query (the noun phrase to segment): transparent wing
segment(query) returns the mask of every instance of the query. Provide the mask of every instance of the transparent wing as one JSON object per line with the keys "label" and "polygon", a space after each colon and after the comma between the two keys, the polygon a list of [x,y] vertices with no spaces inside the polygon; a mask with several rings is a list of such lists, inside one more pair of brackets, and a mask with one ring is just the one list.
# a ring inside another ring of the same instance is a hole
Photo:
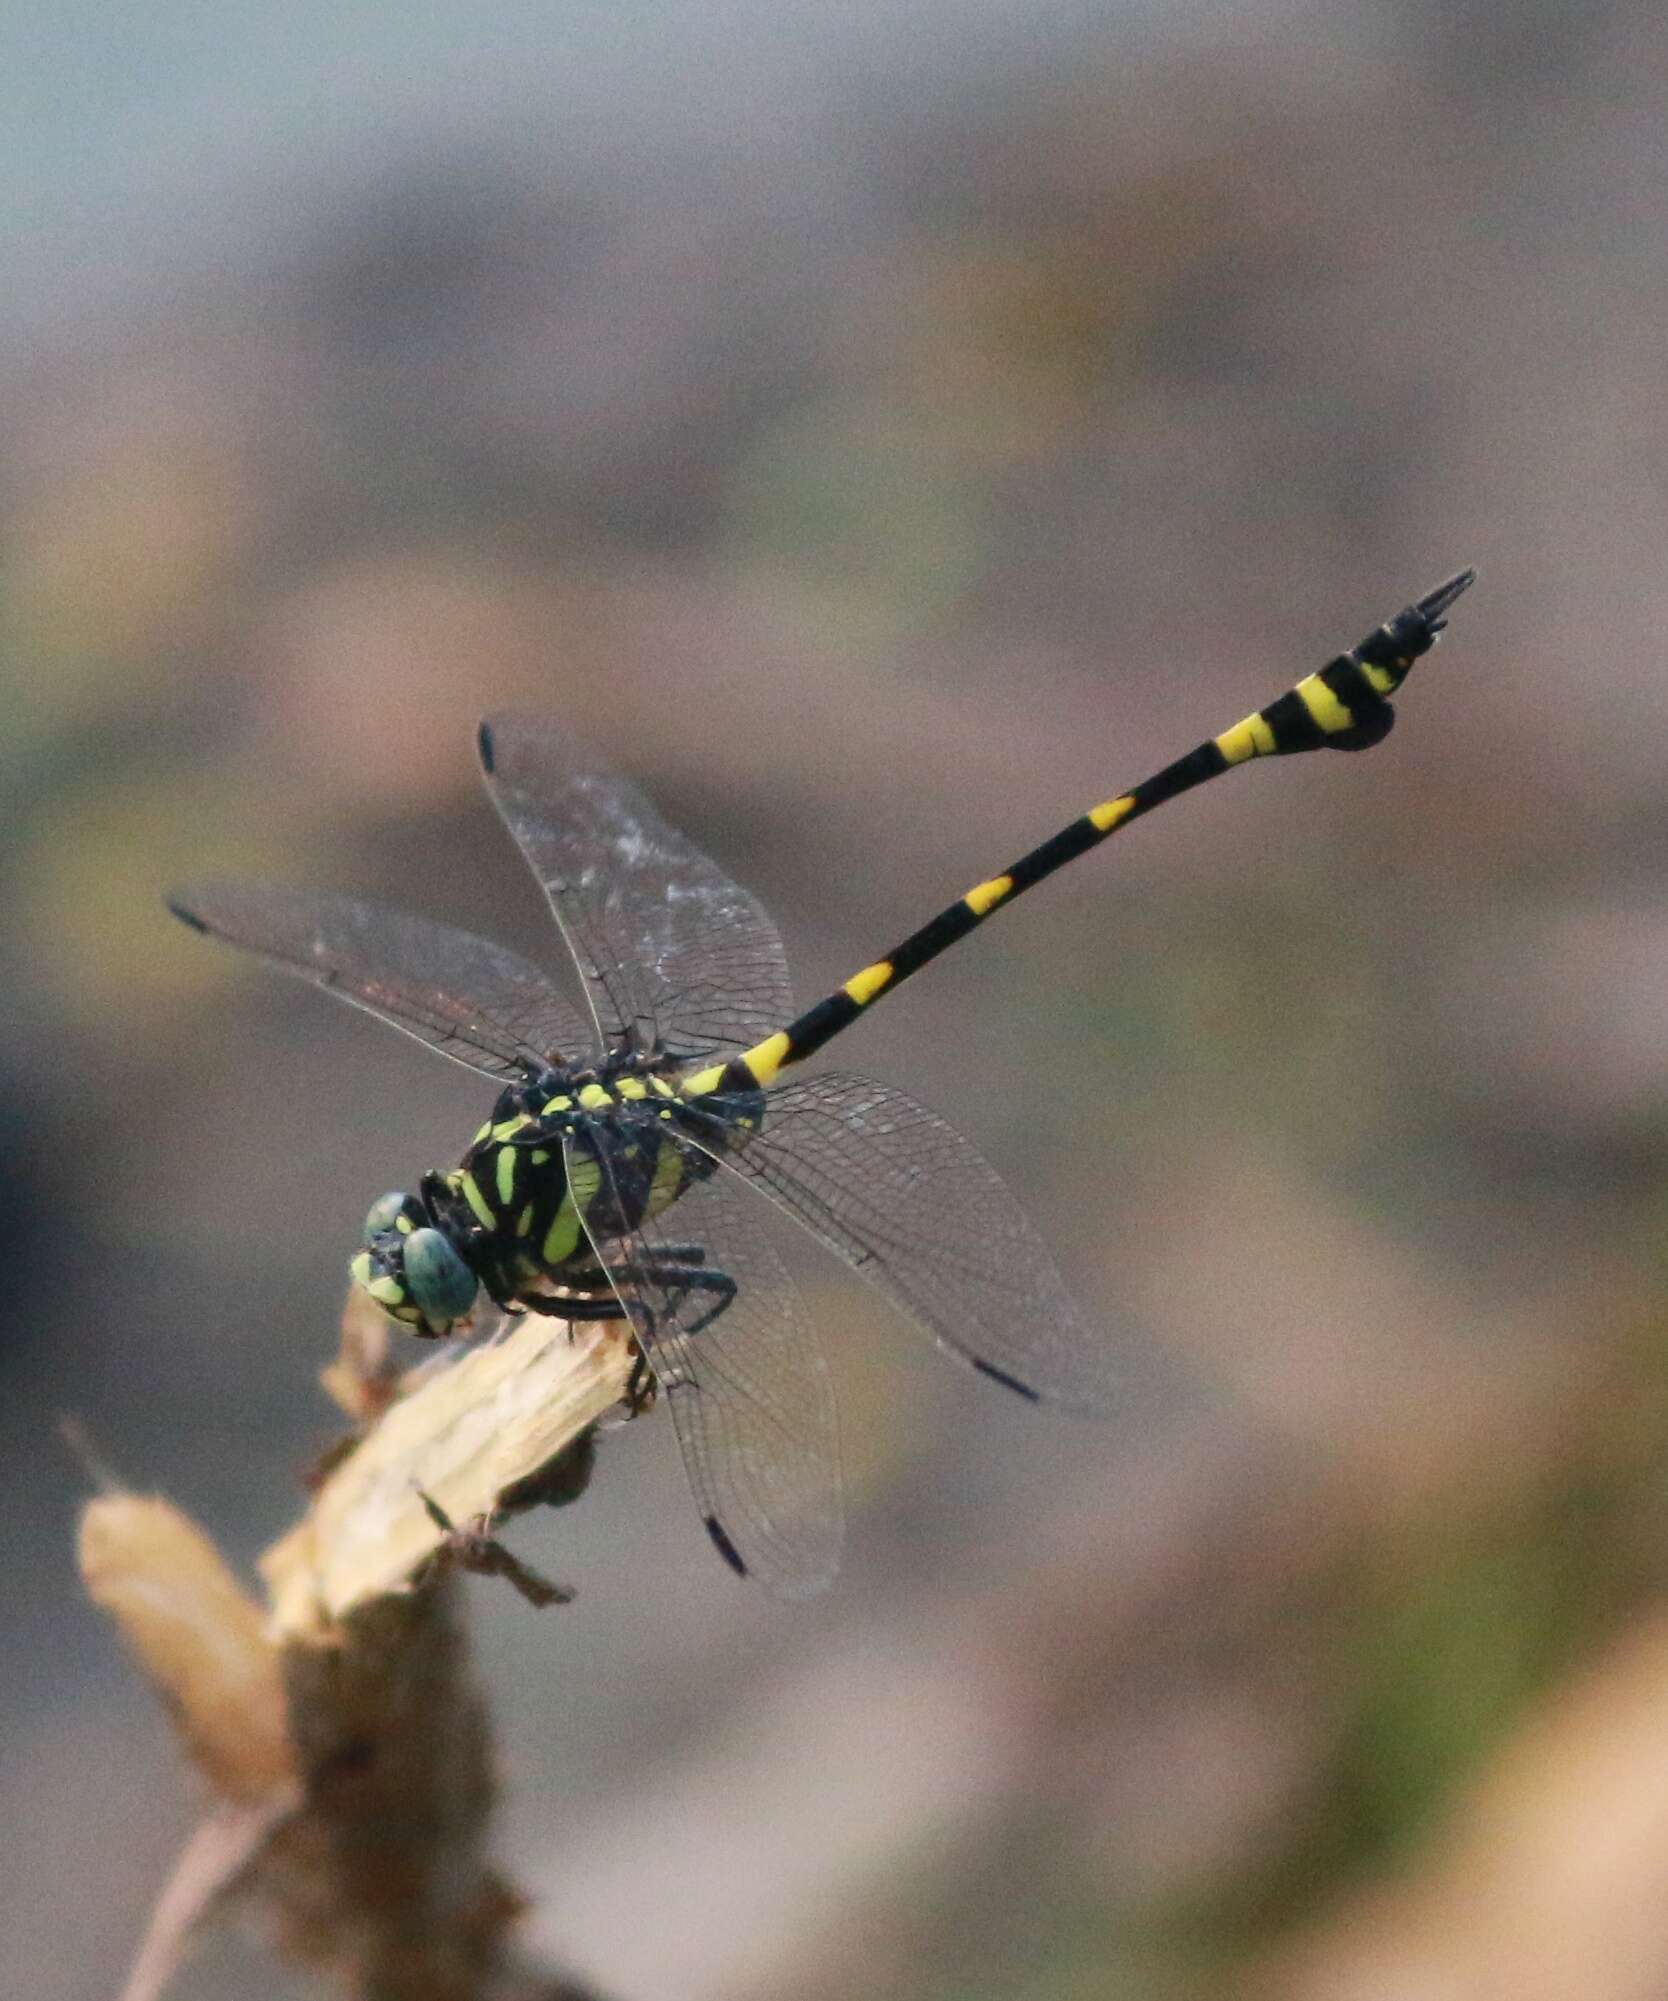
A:
{"label": "transparent wing", "polygon": [[688,1058],[748,1047],[781,1026],[793,1013],[785,956],[777,930],[757,900],[660,816],[643,794],[549,720],[500,714],[481,723],[481,761],[494,802],[549,898],[553,913],[586,984],[599,1034],[606,1045],[630,1034],[638,1046],[660,1045]]}
{"label": "transparent wing", "polygon": [[545,975],[510,951],[474,935],[344,896],[229,881],[191,883],[171,894],[168,905],[187,925],[242,947],[379,1017],[458,1062],[497,1078],[517,1078],[559,1056],[584,1059],[593,1049],[592,1033]]}
{"label": "transparent wing", "polygon": [[713,1119],[711,1139],[729,1170],[765,1193],[950,1351],[1020,1394],[1088,1412],[1106,1412],[1114,1402],[1116,1383],[1110,1348],[1072,1301],[1049,1252],[992,1168],[954,1128],[903,1092],[858,1076],[830,1072],[770,1089],[762,1128],[736,1151],[725,1151],[723,1116]]}
{"label": "transparent wing", "polygon": [[[717,1177],[690,1187],[670,1209],[671,1233],[658,1220],[610,1237],[599,1227],[592,1248],[633,1320],[673,1421],[693,1495],[709,1535],[730,1564],[784,1597],[806,1597],[826,1587],[838,1568],[843,1529],[834,1405],[827,1369],[796,1288],[747,1201]],[[698,1244],[704,1266],[735,1286],[727,1305],[709,1286],[688,1284],[674,1275],[691,1260],[669,1254],[674,1238],[679,1247]],[[652,1137],[698,1158],[698,1151],[662,1131]],[[616,1170],[603,1169],[620,1204]]]}

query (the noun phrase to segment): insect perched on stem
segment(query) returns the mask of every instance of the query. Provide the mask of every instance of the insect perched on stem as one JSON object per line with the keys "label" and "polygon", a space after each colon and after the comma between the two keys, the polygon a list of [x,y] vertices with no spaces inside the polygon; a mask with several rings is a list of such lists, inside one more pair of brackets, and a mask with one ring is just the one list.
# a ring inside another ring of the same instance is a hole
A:
{"label": "insect perched on stem", "polygon": [[1134,787],[1097,804],[1002,872],[983,881],[808,1010],[795,1014],[780,937],[758,902],[657,814],[645,797],[550,721],[498,715],[479,726],[486,787],[546,894],[579,976],[586,1012],[578,1013],[546,974],[494,942],[341,896],[230,883],[195,884],[170,900],[186,923],[241,945],[384,1019],[498,1083],[498,1099],[458,1167],[373,1203],[352,1269],[357,1284],[412,1333],[440,1337],[469,1324],[481,1292],[499,1308],[585,1320],[624,1316],[672,1416],[703,1525],[729,1565],[790,1596],[820,1589],[836,1568],[842,1526],[833,1409],[825,1368],[792,1282],[745,1198],[749,1187],[794,1218],[952,1352],[1023,1398],[1094,1412],[1115,1400],[1114,1354],[1069,1298],[1051,1256],[985,1160],[943,1121],[899,1089],[838,1071],[791,1079],[784,1075],[1004,905],[1157,806],[1253,758],[1378,744],[1394,723],[1390,699],[1475,575],[1467,569],[1264,708]]}

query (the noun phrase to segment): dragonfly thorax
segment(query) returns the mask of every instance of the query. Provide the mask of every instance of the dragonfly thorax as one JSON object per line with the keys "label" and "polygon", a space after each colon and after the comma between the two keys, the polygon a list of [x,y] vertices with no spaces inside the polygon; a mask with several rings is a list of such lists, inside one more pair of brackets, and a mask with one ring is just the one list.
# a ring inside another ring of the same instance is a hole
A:
{"label": "dragonfly thorax", "polygon": [[[548,1066],[506,1085],[454,1171],[425,1175],[416,1195],[388,1194],[372,1205],[351,1271],[356,1284],[387,1314],[410,1332],[433,1338],[448,1335],[468,1323],[481,1289],[501,1308],[538,1304],[551,1283],[580,1296],[609,1296],[594,1244],[619,1239],[642,1226],[714,1169],[713,1155],[745,1140],[761,1121],[763,1093],[705,1101],[714,1108],[696,1115],[680,1092],[673,1060],[621,1049],[593,1065]],[[690,1121],[699,1122],[700,1144],[691,1143]]]}

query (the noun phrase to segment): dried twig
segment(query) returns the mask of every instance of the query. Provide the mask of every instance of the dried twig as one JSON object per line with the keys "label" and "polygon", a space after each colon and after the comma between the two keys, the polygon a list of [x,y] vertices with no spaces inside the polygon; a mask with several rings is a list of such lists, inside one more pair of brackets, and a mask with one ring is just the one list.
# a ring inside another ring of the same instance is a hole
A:
{"label": "dried twig", "polygon": [[243,1592],[206,1536],[169,1503],[114,1490],[92,1499],[83,1515],[79,1561],[89,1594],[111,1614],[167,1708],[213,1802],[159,1902],[124,2001],[156,2001],[199,1927],[234,1899],[260,1914],[288,1958],[331,1974],[342,1991],[369,2001],[583,2001],[582,1990],[517,1958],[510,1937],[521,1899],[487,1861],[486,1837],[494,1790],[486,1707],[471,1682],[452,1571],[459,1563],[508,1575],[532,1598],[561,1596],[501,1548],[489,1526],[526,1506],[575,1498],[588,1475],[591,1429],[626,1393],[632,1354],[618,1323],[585,1327],[529,1316],[500,1341],[396,1384],[386,1347],[350,1314],[326,1388],[364,1428],[319,1480],[306,1516],[263,1559],[270,1611]]}

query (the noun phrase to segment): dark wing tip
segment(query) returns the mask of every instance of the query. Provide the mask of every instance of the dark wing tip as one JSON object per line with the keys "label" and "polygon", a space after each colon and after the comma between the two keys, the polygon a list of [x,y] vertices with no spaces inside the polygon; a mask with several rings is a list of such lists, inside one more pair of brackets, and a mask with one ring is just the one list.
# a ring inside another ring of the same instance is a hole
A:
{"label": "dark wing tip", "polygon": [[1415,609],[1420,616],[1435,626],[1456,601],[1476,581],[1477,573],[1475,567],[1467,567],[1417,602]]}
{"label": "dark wing tip", "polygon": [[714,1545],[723,1559],[737,1575],[744,1577],[749,1575],[746,1565],[728,1534],[716,1517],[708,1515],[703,1517],[703,1524]]}
{"label": "dark wing tip", "polygon": [[476,740],[479,759],[485,773],[490,777],[498,774],[506,753],[514,760],[518,743],[525,743],[530,736],[537,737],[547,726],[543,718],[518,710],[496,710],[482,717],[477,725]]}
{"label": "dark wing tip", "polygon": [[189,892],[182,890],[168,892],[164,900],[167,909],[177,918],[193,930],[204,935],[209,935],[210,927],[187,900]]}
{"label": "dark wing tip", "polygon": [[1033,1403],[1041,1402],[1040,1392],[1015,1376],[997,1367],[981,1357],[972,1356],[972,1365],[977,1371]]}

